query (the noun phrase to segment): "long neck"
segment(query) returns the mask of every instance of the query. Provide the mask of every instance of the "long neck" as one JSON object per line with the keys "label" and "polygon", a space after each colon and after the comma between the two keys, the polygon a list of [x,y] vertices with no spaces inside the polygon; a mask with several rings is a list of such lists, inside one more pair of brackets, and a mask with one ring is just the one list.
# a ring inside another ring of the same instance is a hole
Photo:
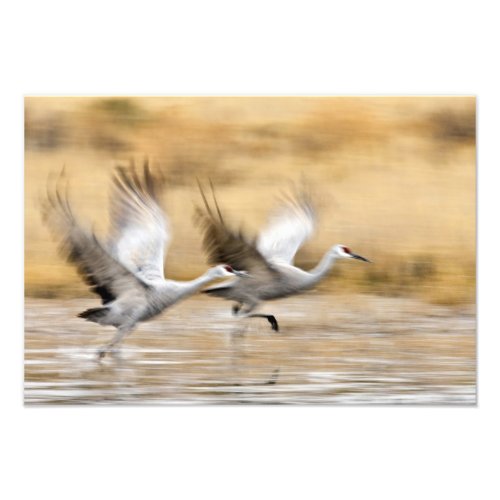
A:
{"label": "long neck", "polygon": [[337,257],[335,253],[329,250],[324,255],[318,264],[308,272],[311,277],[312,284],[315,284],[321,280],[330,270],[333,266]]}
{"label": "long neck", "polygon": [[202,275],[195,279],[189,281],[185,281],[177,282],[183,292],[183,294],[188,295],[196,292],[205,285],[209,283],[215,279],[210,269]]}
{"label": "long neck", "polygon": [[162,284],[158,286],[158,289],[156,309],[160,311],[189,296],[195,293],[206,284],[215,279],[212,273],[209,270],[201,276],[191,281],[185,281],[165,280]]}

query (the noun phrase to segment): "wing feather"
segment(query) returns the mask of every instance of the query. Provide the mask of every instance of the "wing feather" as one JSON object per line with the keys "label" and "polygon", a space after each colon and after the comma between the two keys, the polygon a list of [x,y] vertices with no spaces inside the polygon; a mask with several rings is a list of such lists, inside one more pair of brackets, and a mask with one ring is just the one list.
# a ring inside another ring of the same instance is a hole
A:
{"label": "wing feather", "polygon": [[202,227],[204,248],[208,256],[209,264],[228,264],[238,270],[246,270],[253,278],[258,276],[262,279],[271,278],[276,272],[255,246],[255,242],[248,239],[241,230],[237,231],[230,228],[225,222],[212,189],[214,203],[216,212],[210,207],[201,185],[199,185],[202,198],[205,206],[205,211],[200,207],[196,207],[196,222]]}
{"label": "wing feather", "polygon": [[164,278],[164,261],[166,250],[170,241],[169,222],[161,207],[160,193],[165,181],[158,175],[153,175],[146,161],[141,177],[131,164],[131,168],[117,167],[113,181],[113,189],[111,199],[111,227],[110,246],[119,261],[123,263],[127,268],[147,281],[152,281]]}
{"label": "wing feather", "polygon": [[92,292],[100,296],[104,305],[125,294],[145,295],[149,287],[146,283],[132,273],[112,256],[99,241],[93,232],[87,231],[80,226],[75,218],[68,202],[67,195],[62,196],[60,187],[56,185],[55,189],[48,189],[47,196],[42,205],[42,215],[45,222],[52,230],[60,241],[60,251],[71,264],[75,265],[79,273]]}
{"label": "wing feather", "polygon": [[294,195],[288,197],[275,213],[271,216],[267,226],[259,235],[257,243],[257,247],[261,254],[271,262],[279,262],[293,265],[295,255],[304,242],[310,238],[314,231],[316,218],[313,204],[311,198],[304,190]]}

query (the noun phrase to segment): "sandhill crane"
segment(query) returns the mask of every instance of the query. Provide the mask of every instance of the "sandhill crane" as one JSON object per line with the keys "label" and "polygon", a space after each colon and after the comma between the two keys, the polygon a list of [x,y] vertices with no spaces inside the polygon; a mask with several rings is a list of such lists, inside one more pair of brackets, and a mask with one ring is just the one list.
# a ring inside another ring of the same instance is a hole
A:
{"label": "sandhill crane", "polygon": [[129,169],[118,167],[114,175],[110,209],[111,229],[107,244],[100,243],[94,233],[83,228],[75,219],[67,198],[60,188],[62,177],[53,189],[48,188],[48,195],[42,206],[44,219],[61,239],[61,250],[69,262],[75,265],[90,289],[101,297],[102,307],[90,308],[77,316],[102,325],[111,325],[117,328],[117,332],[110,342],[97,352],[100,359],[110,352],[115,352],[122,339],[135,328],[136,324],[154,317],[177,302],[191,295],[210,282],[218,278],[239,275],[228,264],[221,264],[208,270],[201,276],[191,281],[175,281],[164,278],[164,256],[170,240],[169,222],[160,207],[159,190],[163,185],[163,179],[152,174],[146,162],[141,176],[133,167]]}
{"label": "sandhill crane", "polygon": [[207,289],[202,292],[237,302],[233,307],[234,314],[246,317],[262,317],[268,319],[274,332],[280,330],[275,315],[250,314],[263,301],[277,299],[300,293],[315,286],[321,279],[325,277],[337,259],[354,259],[370,262],[365,258],[352,252],[347,246],[338,244],[330,248],[316,266],[308,272],[293,265],[294,256],[300,247],[313,233],[315,226],[315,212],[310,197],[304,191],[288,198],[270,219],[267,226],[254,241],[249,241],[244,235],[229,228],[224,220],[211,185],[215,210],[211,208],[200,184],[199,186],[205,208],[196,207],[197,219],[204,233],[204,246],[211,264],[226,262],[234,268],[244,270],[245,279],[238,277]]}

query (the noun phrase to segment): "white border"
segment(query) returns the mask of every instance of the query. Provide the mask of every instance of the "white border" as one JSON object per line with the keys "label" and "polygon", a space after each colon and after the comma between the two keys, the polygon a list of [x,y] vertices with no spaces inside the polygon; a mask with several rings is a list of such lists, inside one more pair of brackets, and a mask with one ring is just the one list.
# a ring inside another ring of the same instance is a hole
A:
{"label": "white border", "polygon": [[[1,139],[7,153],[3,159],[2,217],[6,225],[2,242],[2,387],[3,417],[1,448],[3,480],[0,486],[3,498],[189,498],[427,498],[497,498],[500,491],[494,458],[499,448],[499,336],[497,324],[498,280],[498,152],[499,80],[497,74],[499,36],[493,2],[309,2],[140,2],[17,2],[14,7],[3,8],[1,38],[2,55]],[[226,408],[22,408],[22,394],[22,95],[31,93],[66,94],[477,94],[479,115],[479,408]]]}

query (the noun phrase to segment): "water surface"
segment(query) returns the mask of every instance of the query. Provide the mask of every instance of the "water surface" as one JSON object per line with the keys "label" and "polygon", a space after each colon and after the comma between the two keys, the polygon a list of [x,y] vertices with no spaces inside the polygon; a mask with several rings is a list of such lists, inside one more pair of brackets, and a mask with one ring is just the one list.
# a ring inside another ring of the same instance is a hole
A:
{"label": "water surface", "polygon": [[140,325],[124,342],[119,355],[97,360],[96,350],[111,339],[114,329],[86,322],[75,316],[84,309],[97,306],[97,301],[85,299],[25,299],[25,373],[24,394],[25,404],[269,404],[476,404],[475,314],[472,308],[457,309],[431,305],[412,300],[360,295],[343,297],[312,293],[306,295],[266,304],[262,311],[275,314],[280,324],[280,333],[273,332],[265,319],[257,318],[242,320],[231,316],[230,303],[207,297],[197,296],[173,308],[154,320]]}

